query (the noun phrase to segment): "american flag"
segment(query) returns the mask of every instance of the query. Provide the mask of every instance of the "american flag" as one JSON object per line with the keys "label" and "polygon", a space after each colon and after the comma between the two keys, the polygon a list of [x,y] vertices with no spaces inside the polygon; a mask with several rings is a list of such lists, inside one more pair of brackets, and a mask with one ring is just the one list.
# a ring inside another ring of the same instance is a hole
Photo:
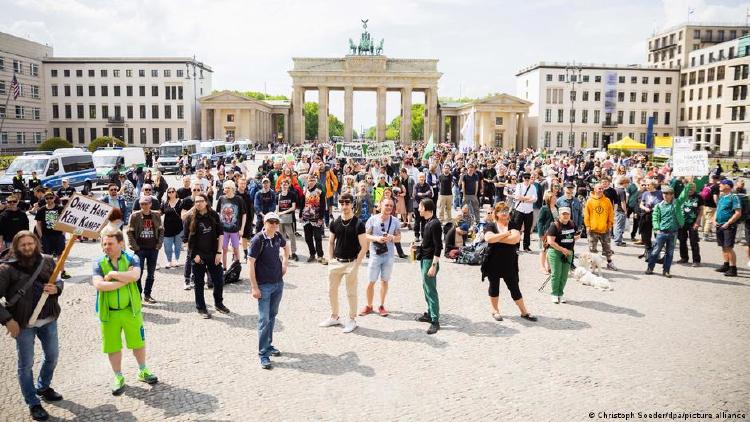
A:
{"label": "american flag", "polygon": [[14,75],[11,84],[11,91],[13,94],[13,99],[16,100],[20,94],[20,86],[15,75],[14,73]]}

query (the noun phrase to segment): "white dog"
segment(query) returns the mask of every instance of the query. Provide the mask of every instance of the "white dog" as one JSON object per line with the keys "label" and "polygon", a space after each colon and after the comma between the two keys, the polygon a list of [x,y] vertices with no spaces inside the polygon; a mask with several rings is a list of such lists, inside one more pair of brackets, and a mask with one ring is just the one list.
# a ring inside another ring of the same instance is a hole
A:
{"label": "white dog", "polygon": [[582,267],[577,267],[573,273],[573,277],[578,280],[584,285],[591,286],[598,289],[605,291],[610,291],[614,290],[611,284],[607,279],[603,277],[597,276]]}
{"label": "white dog", "polygon": [[584,252],[579,255],[578,259],[579,265],[587,269],[592,272],[596,271],[596,274],[601,278],[601,270],[604,265],[604,259],[600,255],[594,254],[590,252]]}

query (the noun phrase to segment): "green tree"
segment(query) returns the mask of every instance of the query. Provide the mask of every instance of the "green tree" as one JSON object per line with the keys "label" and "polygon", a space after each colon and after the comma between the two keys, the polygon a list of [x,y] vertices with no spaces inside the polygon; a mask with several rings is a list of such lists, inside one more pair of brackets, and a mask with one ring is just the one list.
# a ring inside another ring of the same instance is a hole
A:
{"label": "green tree", "polygon": [[365,130],[365,133],[364,138],[367,139],[375,139],[376,135],[376,129],[374,126]]}
{"label": "green tree", "polygon": [[411,131],[411,140],[423,140],[424,136],[424,104],[412,104]]}
{"label": "green tree", "polygon": [[107,136],[101,136],[103,137],[98,137],[91,142],[88,147],[89,151],[92,152],[96,151],[98,148],[111,146],[120,147],[124,147],[127,145],[123,141],[118,138]]}
{"label": "green tree", "polygon": [[334,136],[344,136],[344,124],[337,117],[333,115],[328,115],[329,131],[329,136],[333,137]]}
{"label": "green tree", "polygon": [[[289,98],[283,95],[271,95],[259,92],[253,91],[245,91],[231,90],[231,92],[244,96],[258,100],[289,100]],[[212,94],[223,92],[220,90],[214,90]]]}
{"label": "green tree", "polygon": [[74,146],[70,142],[63,138],[57,137],[52,137],[41,143],[37,149],[40,151],[52,151],[59,148],[71,148]]}
{"label": "green tree", "polygon": [[318,116],[319,110],[317,102],[308,102],[304,104],[305,130],[305,139],[311,140],[317,139],[318,135]]}

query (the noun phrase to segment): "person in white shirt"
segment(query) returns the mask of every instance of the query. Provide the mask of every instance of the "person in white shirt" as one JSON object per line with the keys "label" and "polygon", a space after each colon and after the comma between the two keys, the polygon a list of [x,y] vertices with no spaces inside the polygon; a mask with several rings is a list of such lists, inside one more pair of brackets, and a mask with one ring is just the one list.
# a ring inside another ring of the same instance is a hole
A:
{"label": "person in white shirt", "polygon": [[531,180],[531,175],[528,173],[523,173],[522,178],[523,182],[516,185],[514,195],[513,217],[512,222],[512,228],[519,230],[523,227],[524,238],[523,239],[523,250],[530,253],[531,234],[531,230],[533,226],[533,205],[537,198],[537,192],[535,187]]}

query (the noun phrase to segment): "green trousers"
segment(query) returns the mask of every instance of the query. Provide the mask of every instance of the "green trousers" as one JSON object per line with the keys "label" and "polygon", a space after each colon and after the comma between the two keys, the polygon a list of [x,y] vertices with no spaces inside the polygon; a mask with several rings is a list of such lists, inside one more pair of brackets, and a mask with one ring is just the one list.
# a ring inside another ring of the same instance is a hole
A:
{"label": "green trousers", "polygon": [[436,284],[436,280],[437,272],[439,272],[439,263],[436,269],[435,277],[429,277],[427,274],[431,266],[432,259],[422,259],[420,262],[424,294],[428,309],[427,313],[430,315],[432,322],[439,322],[439,299]]}
{"label": "green trousers", "polygon": [[570,269],[570,257],[566,258],[562,253],[550,247],[547,252],[547,257],[551,270],[551,276],[552,296],[563,296],[563,291],[567,281]]}

